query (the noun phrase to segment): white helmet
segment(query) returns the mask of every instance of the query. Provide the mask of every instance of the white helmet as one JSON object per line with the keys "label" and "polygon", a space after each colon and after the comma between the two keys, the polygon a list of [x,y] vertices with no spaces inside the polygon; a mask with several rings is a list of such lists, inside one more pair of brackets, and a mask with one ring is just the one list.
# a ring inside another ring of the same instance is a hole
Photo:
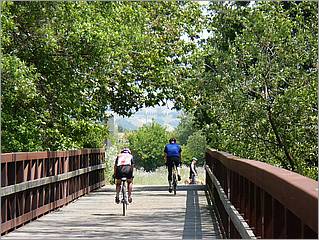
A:
{"label": "white helmet", "polygon": [[127,153],[131,154],[131,152],[129,148],[125,148],[120,152],[123,153]]}

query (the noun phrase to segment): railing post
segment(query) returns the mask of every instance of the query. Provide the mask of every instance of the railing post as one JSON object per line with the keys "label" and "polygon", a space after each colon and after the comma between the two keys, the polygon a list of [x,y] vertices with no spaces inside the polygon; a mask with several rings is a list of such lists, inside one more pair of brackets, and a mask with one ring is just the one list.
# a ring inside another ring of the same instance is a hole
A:
{"label": "railing post", "polygon": [[[297,218],[292,212],[287,209],[286,211],[287,227],[286,231],[287,237],[288,239],[295,238],[303,238],[301,233],[302,227],[302,225],[300,219]],[[289,227],[289,232],[288,230]]]}
{"label": "railing post", "polygon": [[261,238],[262,236],[262,224],[263,216],[262,195],[261,190],[259,187],[255,186],[256,187],[255,194],[255,206],[256,212],[255,210],[256,217],[255,228],[255,232],[256,236]]}
{"label": "railing post", "polygon": [[273,199],[273,236],[274,238],[278,238],[285,239],[286,237],[286,227],[285,212],[285,208],[275,199]]}

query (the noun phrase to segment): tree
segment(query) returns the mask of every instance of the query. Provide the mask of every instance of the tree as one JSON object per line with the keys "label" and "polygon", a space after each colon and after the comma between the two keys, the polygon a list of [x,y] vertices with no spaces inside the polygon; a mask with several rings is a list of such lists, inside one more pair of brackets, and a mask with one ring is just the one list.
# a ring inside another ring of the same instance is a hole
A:
{"label": "tree", "polygon": [[34,151],[41,149],[41,126],[43,122],[41,118],[38,114],[39,95],[36,90],[36,86],[39,76],[33,66],[28,67],[26,64],[16,57],[12,56],[3,56],[1,64],[2,75],[2,79],[1,83],[2,87],[2,101],[1,122],[2,130],[1,134],[2,152],[15,151],[23,151],[27,149]]}
{"label": "tree", "polygon": [[206,138],[202,131],[197,131],[188,137],[187,143],[183,148],[182,159],[182,163],[185,164],[189,165],[191,162],[193,157],[197,158],[198,161],[197,164],[202,165],[205,163],[205,154],[207,146],[206,139]]}
{"label": "tree", "polygon": [[176,137],[181,145],[185,145],[187,143],[189,136],[190,136],[196,131],[195,127],[194,118],[191,114],[183,113],[180,117],[180,122],[178,126],[176,127],[175,132]]}
{"label": "tree", "polygon": [[[137,2],[5,2],[1,1],[2,12],[1,19],[2,25],[1,40],[3,73],[2,88],[5,92],[10,81],[18,82],[16,72],[20,72],[20,66],[25,67],[25,76],[30,75],[32,82],[31,88],[34,93],[32,100],[35,104],[34,116],[26,111],[19,112],[21,120],[11,112],[10,98],[12,90],[3,94],[3,108],[4,118],[2,122],[3,140],[5,151],[13,151],[26,150],[41,149],[50,150],[79,148],[85,145],[100,146],[91,136],[92,143],[77,140],[83,136],[73,134],[86,132],[89,136],[99,135],[98,140],[107,137],[102,125],[105,109],[111,109],[120,114],[128,116],[142,107],[165,103],[167,99],[173,99],[179,89],[178,76],[183,66],[181,57],[193,50],[195,44],[181,40],[180,36],[186,33],[190,36],[195,34],[200,25],[195,21],[200,15],[198,4],[191,2],[161,2],[157,3]],[[21,106],[29,105],[29,96]],[[18,84],[19,92],[24,88]],[[78,132],[79,127],[85,128]],[[8,141],[3,136],[9,136]]]}
{"label": "tree", "polygon": [[131,150],[135,160],[136,166],[139,168],[143,167],[147,171],[153,171],[158,167],[164,165],[164,147],[167,142],[168,138],[168,134],[166,130],[162,126],[154,122],[149,125],[145,125],[139,129],[135,132],[131,132],[128,136],[129,146]]}
{"label": "tree", "polygon": [[[239,6],[234,3],[210,3],[210,10],[213,14],[209,15],[207,30],[214,32],[202,46],[197,55],[192,55],[193,67],[197,69],[188,78],[183,87],[186,96],[184,105],[187,110],[193,112],[196,120],[206,133],[210,146],[245,157],[268,162],[300,173],[311,177],[317,178],[317,104],[316,98],[317,74],[316,66],[317,56],[317,38],[318,30],[316,25],[317,9],[317,4],[309,2],[292,2],[288,4],[276,2],[259,2],[251,6]],[[192,93],[194,97],[187,94]]]}

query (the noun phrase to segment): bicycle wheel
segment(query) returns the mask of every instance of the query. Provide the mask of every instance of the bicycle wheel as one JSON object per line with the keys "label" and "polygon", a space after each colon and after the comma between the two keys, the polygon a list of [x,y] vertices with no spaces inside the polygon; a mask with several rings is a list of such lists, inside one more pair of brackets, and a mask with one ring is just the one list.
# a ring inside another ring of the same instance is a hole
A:
{"label": "bicycle wheel", "polygon": [[127,203],[126,200],[127,202],[126,193],[125,182],[123,182],[122,189],[122,198],[123,212],[123,216],[127,215],[126,214],[127,207]]}
{"label": "bicycle wheel", "polygon": [[177,184],[176,175],[174,172],[173,179],[173,184],[172,182],[173,188],[173,192],[175,196],[176,194],[176,190]]}

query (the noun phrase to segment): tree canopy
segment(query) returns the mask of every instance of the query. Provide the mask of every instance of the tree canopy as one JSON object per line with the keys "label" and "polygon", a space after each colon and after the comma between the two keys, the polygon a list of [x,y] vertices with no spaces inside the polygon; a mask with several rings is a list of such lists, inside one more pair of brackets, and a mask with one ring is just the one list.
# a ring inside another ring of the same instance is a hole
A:
{"label": "tree canopy", "polygon": [[239,5],[235,2],[220,3],[212,2],[209,7],[207,27],[211,34],[207,40],[202,42],[201,48],[193,56],[193,73],[184,84],[185,96],[183,107],[194,114],[196,123],[205,131],[211,147],[225,151],[244,157],[268,162],[312,177],[317,179],[317,116],[318,112],[317,103],[317,71],[316,66],[318,49],[317,44],[318,30],[316,21],[317,17],[317,4],[313,2],[259,2],[249,6]]}
{"label": "tree canopy", "polygon": [[[110,109],[123,116],[129,116],[142,107],[164,105],[169,99],[175,102],[175,108],[181,109],[191,117],[191,121],[178,128],[177,134],[183,143],[193,145],[198,141],[205,145],[247,158],[264,161],[317,179],[317,130],[318,117],[317,94],[317,56],[318,50],[317,3],[309,1],[283,2],[269,2],[265,1],[245,2],[237,1],[219,2],[211,1],[204,12],[199,2],[189,1],[134,2],[21,2],[1,1],[1,80],[2,96],[1,128],[2,152],[69,149],[87,147],[101,147],[108,134],[105,124],[105,111]],[[150,136],[142,128],[144,138],[141,143]],[[209,33],[206,39],[201,36],[204,29]],[[149,170],[158,165],[155,159]]]}
{"label": "tree canopy", "polygon": [[181,57],[196,46],[179,38],[184,34],[193,35],[199,25],[196,20],[200,14],[197,3],[189,2],[64,2],[1,2],[2,37],[2,89],[4,89],[2,109],[2,151],[14,151],[48,149],[52,150],[87,146],[77,139],[95,134],[105,138],[105,127],[98,124],[103,121],[105,110],[110,109],[122,115],[128,116],[143,106],[153,106],[157,104],[165,104],[167,100],[174,97],[179,88],[178,79]]}

